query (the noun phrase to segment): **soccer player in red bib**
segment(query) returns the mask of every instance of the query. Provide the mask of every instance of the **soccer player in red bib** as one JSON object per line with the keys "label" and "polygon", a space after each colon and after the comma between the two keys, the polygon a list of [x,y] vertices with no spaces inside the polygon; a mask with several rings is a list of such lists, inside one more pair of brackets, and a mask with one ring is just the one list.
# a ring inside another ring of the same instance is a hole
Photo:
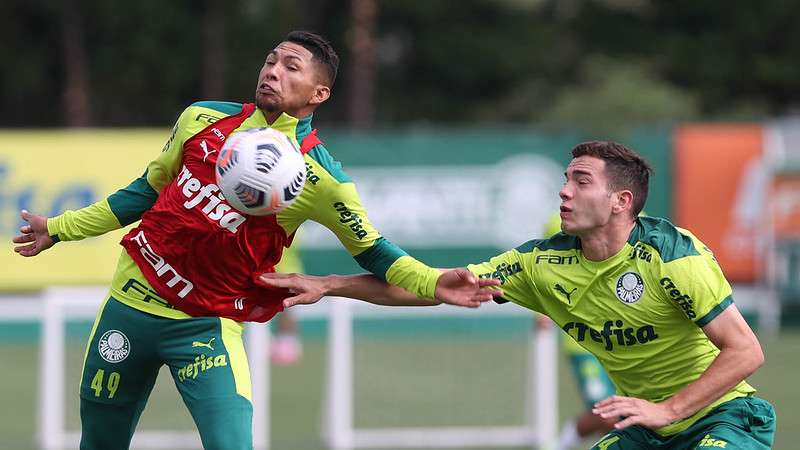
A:
{"label": "soccer player in red bib", "polygon": [[[80,385],[81,449],[126,449],[162,365],[166,364],[200,432],[205,449],[252,449],[252,412],[249,370],[241,338],[243,321],[266,322],[282,309],[289,291],[256,285],[255,280],[263,273],[271,273],[298,227],[309,218],[329,228],[362,267],[384,280],[418,296],[420,305],[433,304],[431,298],[463,306],[477,306],[494,295],[485,287],[491,285],[466,271],[444,274],[421,263],[381,236],[369,221],[353,183],[310,126],[314,110],[329,98],[338,68],[338,56],[327,41],[314,33],[295,31],[268,53],[256,86],[255,103],[198,102],[184,109],[161,153],[149,165],[142,176],[98,203],[48,219],[23,210],[22,218],[28,222],[14,239],[21,256],[34,256],[58,242],[96,236],[141,220],[122,240],[122,250],[107,300],[102,304],[90,336]],[[307,181],[296,201],[276,215],[253,217],[236,211],[223,199],[215,182],[215,165],[222,143],[238,130],[272,127],[298,143],[305,158]]]}

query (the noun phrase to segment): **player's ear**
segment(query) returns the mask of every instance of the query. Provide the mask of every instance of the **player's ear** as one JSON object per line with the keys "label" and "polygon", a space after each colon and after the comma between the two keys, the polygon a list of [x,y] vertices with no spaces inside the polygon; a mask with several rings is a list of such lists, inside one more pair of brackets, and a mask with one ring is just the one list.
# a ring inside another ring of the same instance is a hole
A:
{"label": "player's ear", "polygon": [[321,84],[317,84],[315,88],[311,98],[309,102],[311,104],[317,105],[322,103],[327,100],[330,96],[331,92],[329,87]]}
{"label": "player's ear", "polygon": [[612,210],[614,214],[620,214],[633,208],[633,193],[629,190],[622,190],[615,193],[615,200],[612,206]]}

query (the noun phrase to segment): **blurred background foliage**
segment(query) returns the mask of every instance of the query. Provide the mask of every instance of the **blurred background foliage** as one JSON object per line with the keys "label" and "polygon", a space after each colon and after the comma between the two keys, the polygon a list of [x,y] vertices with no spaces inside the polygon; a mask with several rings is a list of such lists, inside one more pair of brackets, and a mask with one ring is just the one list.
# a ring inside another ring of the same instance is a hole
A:
{"label": "blurred background foliage", "polygon": [[432,0],[420,1],[330,0],[267,1],[263,0],[106,2],[99,0],[5,0],[0,21],[0,57],[5,63],[0,75],[0,119],[4,127],[108,126],[169,126],[184,106],[199,99],[251,100],[257,73],[267,52],[291,29],[311,29],[326,35],[339,51],[343,61],[332,101],[318,113],[318,123],[359,128],[432,124],[573,127],[617,135],[622,127],[642,127],[687,120],[753,120],[797,112],[800,99],[800,3],[789,0],[748,1],[632,0]]}

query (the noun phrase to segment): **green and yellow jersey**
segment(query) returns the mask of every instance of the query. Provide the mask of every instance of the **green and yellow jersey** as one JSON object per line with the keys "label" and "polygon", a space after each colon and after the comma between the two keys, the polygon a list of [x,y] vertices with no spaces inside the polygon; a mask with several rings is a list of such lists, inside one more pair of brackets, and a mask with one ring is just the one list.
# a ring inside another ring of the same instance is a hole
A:
{"label": "green and yellow jersey", "polygon": [[[277,214],[277,222],[290,237],[305,220],[314,220],[332,231],[360,266],[379,277],[424,298],[433,298],[436,285],[440,272],[421,263],[381,236],[369,220],[353,182],[321,142],[304,155],[307,173],[304,189],[292,205]],[[242,112],[242,104],[226,102],[197,102],[183,111],[161,153],[150,163],[142,176],[103,200],[79,210],[66,212],[59,216],[48,219],[48,232],[57,241],[78,240],[117,229],[137,221],[155,202],[161,190],[175,179],[181,168],[185,142],[218,120]],[[122,250],[110,292],[115,299],[143,311],[165,317],[182,318],[188,316],[159,298],[128,253]],[[300,143],[312,130],[311,123],[312,115],[299,120],[284,113],[270,125],[261,111],[256,109],[235,131],[270,126]]]}
{"label": "green and yellow jersey", "polygon": [[[547,315],[577,342],[601,361],[620,394],[657,402],[664,401],[700,377],[720,352],[701,329],[732,303],[732,291],[711,251],[695,236],[661,218],[639,217],[626,245],[615,255],[603,261],[590,261],[583,256],[578,238],[560,232],[547,239],[533,240],[482,263],[468,266],[479,277],[501,279],[504,299]],[[720,403],[756,392],[743,380],[719,399],[690,417],[656,430],[663,435],[670,435],[684,430]]]}
{"label": "green and yellow jersey", "polygon": [[[568,335],[562,337],[561,341],[562,349],[570,356],[576,355],[591,354],[573,339],[567,337]],[[547,238],[561,232],[561,220],[559,212],[551,215],[544,227],[544,237]]]}
{"label": "green and yellow jersey", "polygon": [[275,267],[275,271],[279,273],[303,273],[305,272],[298,244],[297,234],[293,240],[291,247],[285,249],[278,264]]}

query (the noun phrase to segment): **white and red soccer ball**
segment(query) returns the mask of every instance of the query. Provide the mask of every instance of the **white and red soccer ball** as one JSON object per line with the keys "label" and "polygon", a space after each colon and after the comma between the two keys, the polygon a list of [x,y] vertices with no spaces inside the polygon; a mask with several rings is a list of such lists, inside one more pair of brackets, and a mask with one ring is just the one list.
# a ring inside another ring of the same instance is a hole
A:
{"label": "white and red soccer ball", "polygon": [[226,200],[232,207],[245,214],[259,216],[274,214],[289,206],[301,194],[306,178],[306,171],[304,159],[297,146],[285,134],[270,128],[258,128],[235,133],[228,138],[223,146],[217,159],[215,172],[217,184]]}

